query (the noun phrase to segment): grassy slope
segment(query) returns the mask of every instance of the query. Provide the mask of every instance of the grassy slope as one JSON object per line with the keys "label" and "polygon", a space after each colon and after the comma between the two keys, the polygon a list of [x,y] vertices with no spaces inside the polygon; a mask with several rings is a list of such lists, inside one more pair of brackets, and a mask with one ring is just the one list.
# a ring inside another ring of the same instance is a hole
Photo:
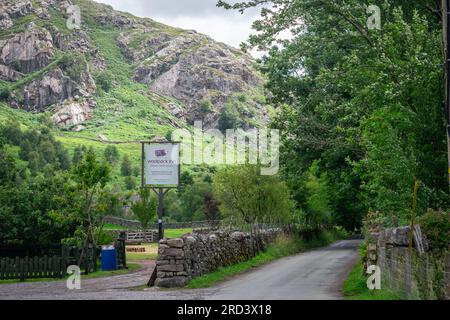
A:
{"label": "grassy slope", "polygon": [[367,288],[367,279],[363,273],[363,264],[359,261],[352,270],[345,282],[343,287],[343,291],[344,295],[347,300],[400,300],[404,299],[401,295],[389,289],[382,286],[381,290],[376,290],[372,291]]}

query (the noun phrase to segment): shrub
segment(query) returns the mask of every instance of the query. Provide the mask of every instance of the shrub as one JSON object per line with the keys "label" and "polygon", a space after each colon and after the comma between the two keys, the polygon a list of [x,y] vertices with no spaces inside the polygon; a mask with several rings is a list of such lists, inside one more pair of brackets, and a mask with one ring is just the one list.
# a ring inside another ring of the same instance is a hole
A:
{"label": "shrub", "polygon": [[5,101],[9,99],[10,97],[11,92],[10,88],[5,86],[6,87],[1,87],[0,90],[0,101]]}
{"label": "shrub", "polygon": [[112,165],[115,165],[119,160],[119,152],[116,146],[110,146],[112,145],[108,146],[107,146],[104,151],[104,157],[107,162]]}
{"label": "shrub", "polygon": [[124,179],[125,186],[127,190],[132,190],[136,188],[136,179],[134,177],[130,176],[126,176]]}
{"label": "shrub", "polygon": [[433,250],[443,251],[449,249],[450,231],[450,214],[445,212],[437,212],[430,209],[425,215],[419,217],[417,221],[420,225],[426,238],[431,241],[431,245]]}
{"label": "shrub", "polygon": [[219,118],[219,129],[223,132],[224,132],[228,129],[235,129],[240,127],[241,125],[241,121],[239,113],[237,110],[236,106],[231,104],[227,104],[221,111]]}
{"label": "shrub", "polygon": [[95,80],[96,83],[103,91],[108,92],[109,92],[113,85],[113,80],[114,78],[111,72],[107,70],[98,74]]}
{"label": "shrub", "polygon": [[199,111],[202,116],[204,116],[212,111],[212,105],[211,101],[207,100],[202,100],[200,103],[199,107]]}

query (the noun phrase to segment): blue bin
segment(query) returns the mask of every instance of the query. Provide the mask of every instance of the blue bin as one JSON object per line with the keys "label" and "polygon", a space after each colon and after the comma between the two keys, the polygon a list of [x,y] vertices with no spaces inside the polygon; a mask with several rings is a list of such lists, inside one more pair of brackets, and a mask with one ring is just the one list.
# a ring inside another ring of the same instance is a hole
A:
{"label": "blue bin", "polygon": [[103,248],[102,246],[101,257],[101,263],[102,271],[112,271],[117,270],[117,256],[116,249],[112,246],[104,246]]}

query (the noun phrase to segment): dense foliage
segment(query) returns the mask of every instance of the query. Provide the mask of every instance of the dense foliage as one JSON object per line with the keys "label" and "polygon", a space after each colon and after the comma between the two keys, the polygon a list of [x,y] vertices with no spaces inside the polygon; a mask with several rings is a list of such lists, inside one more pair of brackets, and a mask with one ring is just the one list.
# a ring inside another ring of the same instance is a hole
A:
{"label": "dense foliage", "polygon": [[243,222],[247,224],[258,222],[276,222],[287,223],[291,222],[294,214],[294,204],[290,197],[290,191],[285,183],[277,176],[265,176],[261,175],[261,167],[256,165],[242,165],[240,166],[230,166],[220,169],[213,178],[214,192],[220,204],[220,208],[223,215],[227,217],[232,217],[236,221]]}
{"label": "dense foliage", "polygon": [[106,184],[110,181],[110,167],[97,160],[94,150],[81,148],[74,154],[77,158],[73,165],[68,151],[54,138],[49,129],[45,127],[37,129],[22,130],[16,123],[0,125],[0,244],[34,245],[38,244],[45,245],[59,243],[66,240],[78,243],[97,243],[102,235],[102,216],[111,209],[114,202],[113,196],[105,191]]}
{"label": "dense foliage", "polygon": [[[332,211],[336,222],[350,229],[360,227],[362,215],[371,210],[378,210],[387,215],[396,214],[403,223],[409,220],[414,180],[421,180],[418,212],[425,212],[427,208],[447,207],[448,203],[446,168],[445,122],[442,107],[443,96],[442,41],[439,1],[373,1],[345,0],[329,1],[307,0],[258,0],[231,4],[219,0],[219,6],[241,10],[262,5],[261,19],[254,23],[255,33],[246,45],[269,51],[262,61],[262,69],[269,79],[267,86],[273,94],[272,102],[278,106],[278,112],[272,126],[282,129],[282,154],[283,170],[301,208],[312,213],[311,202],[317,202],[310,198],[307,189],[311,187],[311,168],[329,194],[321,214]],[[381,10],[381,30],[367,28],[367,20],[370,15],[366,11],[368,5],[378,5]],[[288,31],[291,37],[280,37]]]}

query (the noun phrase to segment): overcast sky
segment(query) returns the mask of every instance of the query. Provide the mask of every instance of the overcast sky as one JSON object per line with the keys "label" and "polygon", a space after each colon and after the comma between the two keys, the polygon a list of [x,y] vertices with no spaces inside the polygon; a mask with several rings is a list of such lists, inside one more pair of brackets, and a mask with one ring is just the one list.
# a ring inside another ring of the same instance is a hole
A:
{"label": "overcast sky", "polygon": [[[160,22],[176,27],[187,29],[192,29],[210,36],[216,40],[230,45],[234,47],[239,47],[240,43],[248,39],[251,32],[251,23],[259,17],[259,9],[249,11],[242,15],[237,11],[229,10],[216,7],[217,0],[95,0],[98,2],[109,4],[116,10],[129,12],[140,17],[148,17]],[[254,55],[257,55],[254,51]]]}

